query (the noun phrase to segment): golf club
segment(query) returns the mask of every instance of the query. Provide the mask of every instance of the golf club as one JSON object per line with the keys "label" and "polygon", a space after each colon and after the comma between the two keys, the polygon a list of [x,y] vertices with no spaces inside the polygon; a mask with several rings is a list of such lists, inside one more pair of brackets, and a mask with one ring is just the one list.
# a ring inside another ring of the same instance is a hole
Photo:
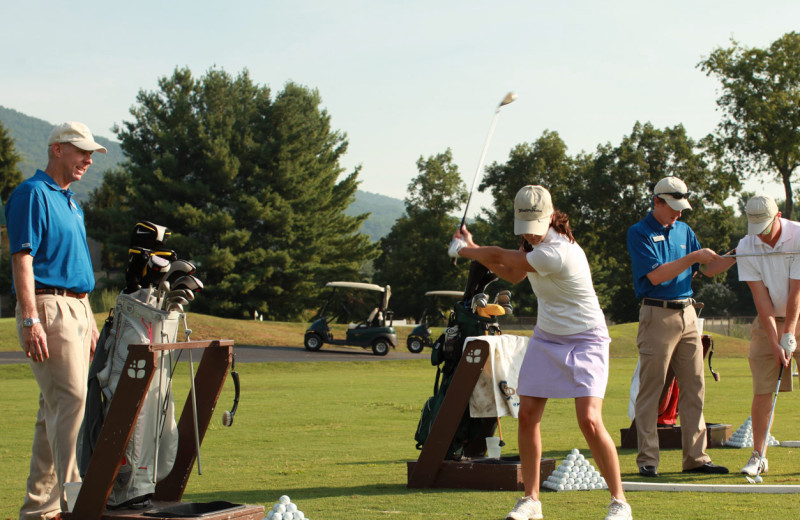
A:
{"label": "golf club", "polygon": [[233,405],[230,411],[224,411],[222,418],[222,424],[228,427],[232,426],[235,413],[238,406],[240,394],[240,388],[239,375],[235,368],[235,356],[231,365],[231,375],[234,385],[234,390],[235,392]]}
{"label": "golf club", "polygon": [[771,251],[773,252],[752,253],[748,253],[736,254],[736,253],[720,255],[721,258],[727,258],[750,257],[763,256],[786,255],[800,255],[800,251]]}
{"label": "golf club", "polygon": [[196,269],[195,265],[190,262],[183,260],[175,260],[170,266],[167,276],[167,280],[171,282],[171,283],[178,279],[179,277],[189,275],[194,273]]}
{"label": "golf club", "polygon": [[203,289],[203,283],[196,277],[192,275],[187,275],[181,277],[174,281],[173,286],[172,285],[173,290],[181,289],[185,289],[189,290],[193,292],[197,292]]}
{"label": "golf club", "polygon": [[[502,107],[511,103],[518,97],[515,92],[509,92],[501,101],[495,110],[487,137],[480,157],[473,181],[471,189],[468,196],[463,217],[458,229],[459,230],[466,224],[466,220],[471,198],[476,188],[489,146],[490,141],[492,136]],[[456,265],[458,259],[454,258],[451,264]]]}
{"label": "golf club", "polygon": [[195,300],[195,294],[191,290],[185,289],[172,289],[167,294],[167,298],[171,299],[175,297],[179,297],[186,298],[187,302]]}
{"label": "golf club", "polygon": [[761,483],[763,479],[760,475],[765,451],[769,437],[774,415],[775,406],[780,387],[784,365],[781,364],[770,413],[768,423],[767,430],[763,441],[756,473],[754,479],[747,475],[745,477],[750,484]]}

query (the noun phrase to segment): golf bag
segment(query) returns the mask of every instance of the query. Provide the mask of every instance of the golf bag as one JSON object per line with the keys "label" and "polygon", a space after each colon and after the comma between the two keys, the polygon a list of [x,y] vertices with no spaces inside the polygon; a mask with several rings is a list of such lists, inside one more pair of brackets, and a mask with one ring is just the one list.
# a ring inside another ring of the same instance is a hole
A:
{"label": "golf bag", "polygon": [[[81,475],[85,474],[101,429],[121,376],[135,373],[136,367],[125,366],[129,344],[175,343],[179,325],[180,313],[163,311],[152,306],[147,289],[131,294],[119,294],[112,314],[106,322],[91,367],[85,417],[79,436],[78,447],[79,468]],[[107,503],[109,507],[127,506],[146,502],[155,491],[155,483],[171,472],[177,452],[178,434],[174,413],[174,402],[171,390],[172,356],[170,352],[163,354],[157,361],[156,372],[147,392]]]}
{"label": "golf bag", "polygon": [[[447,330],[436,340],[431,353],[431,364],[437,368],[432,396],[424,404],[415,435],[416,448],[421,450],[429,435],[461,358],[465,339],[472,336],[493,335],[501,334],[496,318],[479,316],[472,309],[471,303],[474,296],[483,292],[490,283],[496,280],[497,276],[478,262],[473,261],[470,266],[470,271],[464,299],[455,304],[449,318]],[[471,418],[468,406],[462,417],[446,456],[447,460],[459,460],[464,457],[480,456],[485,451],[485,437],[493,435],[496,427],[496,418]]]}

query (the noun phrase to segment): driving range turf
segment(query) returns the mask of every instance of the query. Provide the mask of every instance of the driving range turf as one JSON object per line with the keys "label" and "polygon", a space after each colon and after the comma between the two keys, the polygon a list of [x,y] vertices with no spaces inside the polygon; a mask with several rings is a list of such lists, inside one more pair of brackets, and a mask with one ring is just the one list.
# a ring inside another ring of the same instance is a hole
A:
{"label": "driving range turf", "polygon": [[[381,362],[349,361],[339,363],[257,363],[237,364],[242,386],[241,400],[232,428],[221,426],[221,414],[232,405],[233,384],[227,381],[201,449],[203,475],[192,474],[183,501],[225,501],[271,506],[285,493],[311,520],[420,518],[463,519],[503,519],[521,492],[440,489],[420,490],[407,488],[406,462],[418,458],[413,439],[422,406],[431,393],[435,374],[426,349],[417,360],[392,360],[392,353]],[[0,365],[0,406],[4,417],[0,439],[0,518],[16,518],[25,490],[38,390],[27,364]],[[628,492],[635,519],[795,519],[800,517],[800,494]],[[705,414],[707,422],[731,424],[734,431],[749,417],[751,386],[746,354],[747,341],[715,335],[714,367],[722,376],[716,383],[705,367],[707,388]],[[636,363],[635,323],[612,327],[611,374],[604,407],[604,421],[616,444],[620,442],[620,429],[631,425],[627,416],[630,378]],[[243,320],[225,320],[189,314],[194,339],[232,338],[239,344],[301,346],[304,324],[275,324]],[[574,447],[594,463],[576,424],[573,400],[550,400],[541,428],[545,455],[560,464]],[[709,448],[713,462],[731,467],[732,474],[710,476],[681,473],[681,450],[662,450],[657,482],[749,485],[738,471],[749,456],[750,448]],[[545,519],[602,519],[611,498],[606,490],[561,492],[542,491]],[[771,447],[768,453],[770,472],[764,475],[764,484],[800,484],[800,448]],[[800,440],[799,393],[782,393],[777,401],[773,435],[779,440]],[[624,481],[654,482],[637,475],[634,450],[619,450]],[[502,421],[506,455],[517,454],[517,420],[505,416]],[[182,364],[175,376],[177,409],[181,409],[189,386],[188,364]],[[13,320],[3,319],[0,324],[5,340],[0,349],[17,348]]]}

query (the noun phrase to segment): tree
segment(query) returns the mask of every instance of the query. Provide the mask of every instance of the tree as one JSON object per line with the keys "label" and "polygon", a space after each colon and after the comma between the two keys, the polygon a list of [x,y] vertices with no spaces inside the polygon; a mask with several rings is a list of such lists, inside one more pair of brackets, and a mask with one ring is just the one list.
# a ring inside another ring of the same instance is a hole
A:
{"label": "tree", "polygon": [[255,309],[269,319],[291,319],[313,306],[324,282],[336,278],[358,278],[361,266],[376,255],[376,248],[358,230],[366,215],[348,217],[343,212],[354,199],[359,169],[344,176],[338,161],[348,146],[344,135],[331,129],[329,113],[319,109],[321,99],[318,92],[289,82],[273,101],[268,88],[254,84],[245,70],[236,77],[214,68],[196,80],[188,69],[176,69],[171,77],[160,78],[157,92],[140,91],[131,113],[134,119],[115,129],[129,161],[92,195],[92,230],[96,221],[116,225],[119,236],[127,237],[136,220],[147,220],[169,227],[174,233],[167,245],[196,264],[206,289],[192,305],[193,309],[229,317],[249,317]]}
{"label": "tree", "polygon": [[0,122],[0,198],[4,204],[13,190],[22,182],[23,177],[21,172],[18,167],[21,157],[17,154],[13,140],[4,126]]}
{"label": "tree", "polygon": [[800,163],[800,33],[790,32],[773,42],[768,49],[747,48],[732,40],[732,46],[726,49],[718,48],[698,65],[707,75],[715,75],[722,82],[722,93],[716,102],[723,112],[723,118],[718,127],[717,141],[728,151],[727,161],[734,170],[748,176],[775,174],[783,184],[786,197],[786,217],[791,219],[793,211],[792,175]]}
{"label": "tree", "polygon": [[468,262],[462,260],[454,268],[446,254],[447,244],[458,226],[459,219],[450,215],[466,202],[467,194],[449,148],[443,153],[424,159],[420,157],[417,162],[419,174],[408,186],[408,195],[405,200],[406,214],[397,220],[389,234],[380,241],[381,254],[375,262],[375,283],[391,285],[393,297],[391,306],[398,316],[417,317],[426,305],[424,293],[431,290],[459,290],[465,287]]}

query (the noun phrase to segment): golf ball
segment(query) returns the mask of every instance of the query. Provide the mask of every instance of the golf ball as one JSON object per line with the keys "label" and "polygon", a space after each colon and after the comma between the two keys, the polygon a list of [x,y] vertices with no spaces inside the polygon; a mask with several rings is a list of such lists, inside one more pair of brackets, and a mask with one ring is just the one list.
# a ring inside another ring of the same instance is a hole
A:
{"label": "golf ball", "polygon": [[762,483],[763,480],[761,476],[760,475],[756,476],[755,479],[754,479],[756,483]]}
{"label": "golf ball", "polygon": [[294,514],[291,512],[285,512],[283,516],[283,520],[294,520]]}
{"label": "golf ball", "polygon": [[283,516],[282,513],[277,513],[277,512],[273,515],[272,520],[283,520]]}
{"label": "golf ball", "polygon": [[[286,512],[286,506],[282,503],[278,503],[274,505],[273,510],[276,513],[281,513],[281,514]],[[279,519],[277,520],[281,520],[283,519]]]}
{"label": "golf ball", "polygon": [[267,513],[266,520],[272,520],[274,514],[274,510],[271,510]]}
{"label": "golf ball", "polygon": [[282,495],[279,499],[279,503],[284,504],[288,504],[291,502],[290,497],[286,495]]}
{"label": "golf ball", "polygon": [[294,520],[305,520],[305,516],[303,512],[298,510],[294,514]]}
{"label": "golf ball", "polygon": [[572,454],[567,455],[566,460],[571,461],[575,461],[576,459],[576,455],[571,453]]}

